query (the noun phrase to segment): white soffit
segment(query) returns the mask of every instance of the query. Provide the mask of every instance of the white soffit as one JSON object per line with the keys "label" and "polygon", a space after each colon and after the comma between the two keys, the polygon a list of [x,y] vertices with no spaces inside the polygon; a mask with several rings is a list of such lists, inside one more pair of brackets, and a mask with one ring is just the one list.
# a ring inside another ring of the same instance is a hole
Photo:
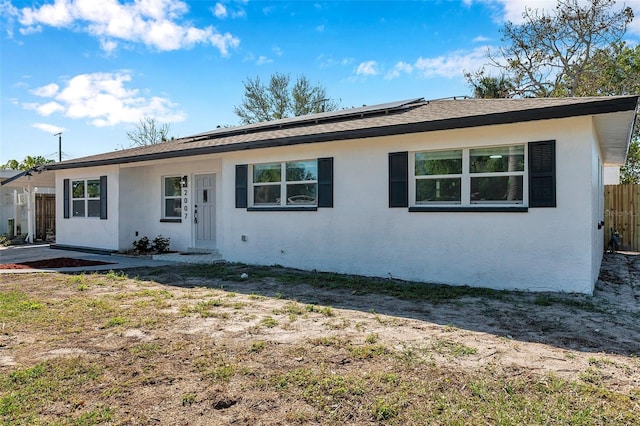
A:
{"label": "white soffit", "polygon": [[633,127],[635,115],[635,111],[624,111],[615,113],[603,114],[594,116],[594,123],[600,143],[603,155],[603,161],[604,165],[608,166],[624,164]]}

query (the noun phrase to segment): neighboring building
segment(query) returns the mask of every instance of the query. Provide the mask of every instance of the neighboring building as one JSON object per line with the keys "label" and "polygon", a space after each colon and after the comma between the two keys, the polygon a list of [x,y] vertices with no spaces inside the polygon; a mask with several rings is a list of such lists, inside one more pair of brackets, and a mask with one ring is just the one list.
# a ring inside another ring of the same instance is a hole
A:
{"label": "neighboring building", "polygon": [[[23,176],[23,172],[16,170],[0,170],[0,181],[2,185],[0,189],[0,235],[23,237],[33,242],[34,237],[45,240],[47,236],[55,236],[55,216],[47,217],[46,201],[51,200],[51,206],[53,206],[55,196],[54,179],[52,175],[35,177]],[[38,212],[37,206],[42,206]]]}
{"label": "neighboring building", "polygon": [[635,96],[593,98],[412,100],[217,130],[161,144],[113,152],[47,165],[44,174],[55,173],[57,196],[57,244],[126,251],[138,237],[170,236],[173,250],[217,249],[225,260],[265,265],[278,264],[295,268],[504,289],[592,293],[599,271],[603,250],[603,167],[624,163],[639,98]]}

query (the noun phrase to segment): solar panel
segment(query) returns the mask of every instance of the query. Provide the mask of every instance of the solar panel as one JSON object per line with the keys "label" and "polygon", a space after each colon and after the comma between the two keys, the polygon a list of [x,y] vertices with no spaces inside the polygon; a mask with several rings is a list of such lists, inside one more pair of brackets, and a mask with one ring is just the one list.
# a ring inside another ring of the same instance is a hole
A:
{"label": "solar panel", "polygon": [[403,108],[416,103],[425,101],[422,97],[386,103],[347,109],[293,117],[263,122],[228,128],[221,128],[183,138],[184,139],[200,140],[207,137],[221,136],[265,130],[309,123],[314,123],[361,115],[367,115],[391,111]]}

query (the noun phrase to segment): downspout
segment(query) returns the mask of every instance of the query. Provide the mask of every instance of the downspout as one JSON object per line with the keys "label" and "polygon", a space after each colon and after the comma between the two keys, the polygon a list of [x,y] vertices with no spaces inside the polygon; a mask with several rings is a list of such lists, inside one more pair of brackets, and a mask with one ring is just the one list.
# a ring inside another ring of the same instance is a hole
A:
{"label": "downspout", "polygon": [[18,193],[17,189],[13,189],[13,216],[14,220],[13,225],[13,229],[12,231],[14,238],[17,234],[17,228],[19,220],[18,213]]}
{"label": "downspout", "polygon": [[34,215],[33,206],[35,202],[32,185],[30,181],[27,188],[28,195],[27,200],[27,230],[28,234],[26,242],[30,243],[34,242],[33,234],[34,236]]}

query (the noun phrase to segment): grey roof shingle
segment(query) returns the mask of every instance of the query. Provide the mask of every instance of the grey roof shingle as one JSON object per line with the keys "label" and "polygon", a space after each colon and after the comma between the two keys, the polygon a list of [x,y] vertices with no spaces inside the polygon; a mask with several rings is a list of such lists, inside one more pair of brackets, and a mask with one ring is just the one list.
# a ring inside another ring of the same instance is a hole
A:
{"label": "grey roof shingle", "polygon": [[133,162],[239,150],[380,136],[519,122],[624,111],[636,111],[639,96],[616,96],[611,97],[559,98],[505,99],[454,99],[425,101],[420,98],[393,103],[286,119],[231,128],[220,129],[158,144],[116,151],[56,163],[46,167],[51,170]]}

